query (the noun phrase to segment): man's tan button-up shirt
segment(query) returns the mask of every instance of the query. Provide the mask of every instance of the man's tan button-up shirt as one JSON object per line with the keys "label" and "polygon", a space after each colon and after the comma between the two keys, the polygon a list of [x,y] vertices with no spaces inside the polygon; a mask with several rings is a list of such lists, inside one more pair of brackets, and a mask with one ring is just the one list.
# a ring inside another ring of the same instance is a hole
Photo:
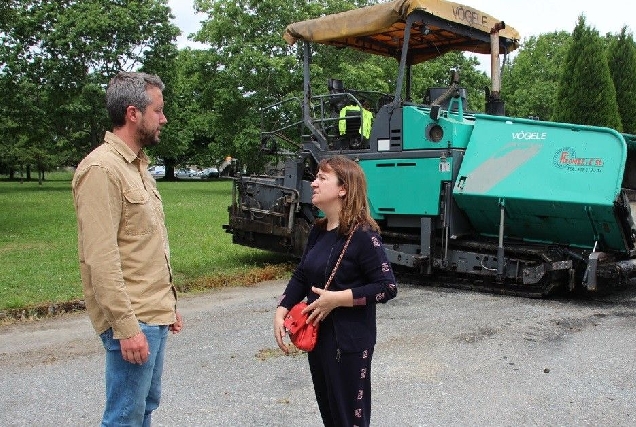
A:
{"label": "man's tan button-up shirt", "polygon": [[79,165],[75,173],[72,184],[78,227],[80,269],[88,315],[96,332],[100,334],[112,327],[116,339],[130,338],[140,332],[138,321],[154,325],[170,325],[176,321],[176,291],[172,283],[169,247],[162,202],[154,179],[147,170],[149,160],[142,151],[138,157],[119,137],[107,131],[103,144],[91,152]]}

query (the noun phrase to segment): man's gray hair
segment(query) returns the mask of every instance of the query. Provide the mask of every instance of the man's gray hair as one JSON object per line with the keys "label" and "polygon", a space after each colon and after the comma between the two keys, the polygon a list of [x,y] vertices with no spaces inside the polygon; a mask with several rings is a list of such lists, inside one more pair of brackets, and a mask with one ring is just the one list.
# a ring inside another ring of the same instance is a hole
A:
{"label": "man's gray hair", "polygon": [[119,72],[116,76],[111,79],[106,92],[106,107],[112,123],[113,127],[122,127],[125,123],[126,110],[129,106],[133,106],[144,112],[146,108],[152,101],[146,91],[150,87],[156,87],[163,91],[165,86],[158,76],[140,72]]}

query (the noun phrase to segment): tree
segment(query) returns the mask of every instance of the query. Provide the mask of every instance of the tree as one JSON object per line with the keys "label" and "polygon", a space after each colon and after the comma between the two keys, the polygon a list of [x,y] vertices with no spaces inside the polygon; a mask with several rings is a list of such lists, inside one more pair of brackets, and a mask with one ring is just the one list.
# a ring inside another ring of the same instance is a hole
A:
{"label": "tree", "polygon": [[42,172],[52,164],[75,164],[94,146],[98,144],[108,124],[103,106],[104,86],[116,71],[137,69],[146,64],[147,71],[160,70],[161,64],[171,60],[177,52],[173,43],[180,30],[169,22],[171,16],[165,0],[142,1],[86,0],[79,2],[72,0],[14,0],[3,5],[2,14],[7,19],[0,19],[0,37],[2,44],[0,51],[0,80],[10,91],[1,99],[2,111],[7,111],[12,118],[13,133],[2,140],[0,144],[17,147],[30,154],[21,156],[26,165],[32,165]]}
{"label": "tree", "polygon": [[636,134],[636,45],[631,35],[627,32],[627,28],[623,27],[618,37],[611,42],[608,53],[608,60],[611,76],[615,87],[619,112],[623,127],[623,131],[627,133]]}
{"label": "tree", "polygon": [[561,77],[559,83],[558,94],[554,116],[555,121],[610,127],[620,131],[622,128],[616,98],[616,91],[612,82],[604,44],[597,31],[586,25],[585,18],[581,14],[572,35],[572,42],[569,48]]}
{"label": "tree", "polygon": [[511,116],[520,117],[538,117],[544,120],[548,120],[553,116],[557,97],[556,91],[565,59],[571,40],[571,35],[567,32],[561,31],[532,36],[526,39],[514,59],[502,68],[502,97],[506,103],[506,113]]}
{"label": "tree", "polygon": [[[205,99],[214,99],[213,94],[208,93],[216,87],[217,80],[215,68],[212,63],[214,56],[210,51],[200,50],[194,50],[187,48],[179,51],[172,71],[168,73],[169,79],[167,89],[171,91],[164,95],[166,102],[166,115],[169,124],[162,130],[162,143],[149,150],[152,154],[163,159],[166,169],[166,179],[174,179],[173,171],[175,166],[188,162],[200,165],[216,165],[218,159],[226,157],[224,152],[217,151],[218,144],[213,144],[215,137],[215,129],[213,125],[216,121],[214,109],[206,108]],[[165,139],[171,142],[164,145]]]}
{"label": "tree", "polygon": [[195,8],[213,18],[203,23],[201,30],[195,35],[195,40],[211,45],[209,55],[205,60],[209,68],[207,73],[209,78],[202,89],[202,105],[206,110],[214,112],[211,125],[214,130],[214,144],[219,146],[214,150],[239,159],[251,170],[258,170],[267,160],[260,154],[260,108],[278,101],[302,90],[302,77],[295,53],[296,47],[288,47],[282,36],[286,24],[315,15],[324,8],[315,2],[270,0],[237,2],[227,0],[211,1],[195,0]]}

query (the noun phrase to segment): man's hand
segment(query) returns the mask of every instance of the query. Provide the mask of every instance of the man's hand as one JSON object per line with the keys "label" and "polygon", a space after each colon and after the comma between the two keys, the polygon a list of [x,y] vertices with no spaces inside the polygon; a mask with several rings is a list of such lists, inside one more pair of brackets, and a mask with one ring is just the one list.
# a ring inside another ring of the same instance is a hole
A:
{"label": "man's hand", "polygon": [[120,346],[123,359],[130,363],[141,364],[146,362],[150,353],[148,343],[145,335],[143,332],[139,332],[138,334],[130,338],[120,340]]}
{"label": "man's hand", "polygon": [[169,325],[169,330],[174,334],[176,334],[180,332],[183,326],[183,318],[181,314],[177,311],[176,312],[176,322],[171,325]]}

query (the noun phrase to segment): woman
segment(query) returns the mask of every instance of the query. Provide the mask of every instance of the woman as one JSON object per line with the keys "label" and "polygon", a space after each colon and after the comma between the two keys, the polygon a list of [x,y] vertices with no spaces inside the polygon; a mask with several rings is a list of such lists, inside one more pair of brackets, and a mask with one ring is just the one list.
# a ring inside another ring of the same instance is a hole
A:
{"label": "woman", "polygon": [[[286,288],[275,314],[274,333],[278,346],[287,354],[289,350],[283,341],[285,335],[284,320],[288,310],[307,296],[309,304],[306,311],[311,313],[308,322],[321,322],[316,347],[307,354],[318,406],[325,426],[368,426],[370,421],[371,403],[370,368],[376,337],[376,303],[384,303],[396,296],[397,290],[395,278],[382,246],[378,225],[370,216],[364,172],[356,162],[343,156],[336,156],[321,161],[316,179],[312,183],[313,192],[312,203],[324,213],[324,217],[317,220],[308,237],[308,242],[300,262]],[[352,230],[352,238],[328,290],[324,287]]]}

